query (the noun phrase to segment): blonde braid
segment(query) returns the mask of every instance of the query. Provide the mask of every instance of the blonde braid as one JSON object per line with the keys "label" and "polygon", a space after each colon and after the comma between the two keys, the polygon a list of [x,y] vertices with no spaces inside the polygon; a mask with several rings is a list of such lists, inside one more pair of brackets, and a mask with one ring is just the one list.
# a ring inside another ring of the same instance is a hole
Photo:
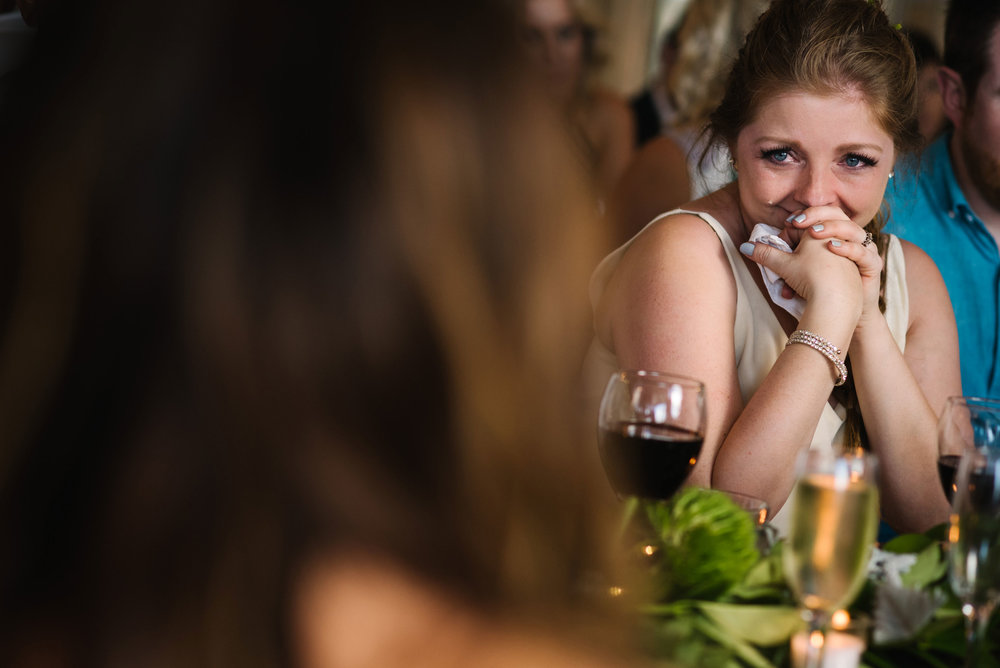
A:
{"label": "blonde braid", "polygon": [[[845,384],[834,389],[833,396],[846,408],[844,448],[848,451],[860,449],[869,451],[870,447],[854,383],[854,376],[849,355],[845,360],[848,370],[848,379]],[[880,277],[880,287],[878,304],[881,313],[885,313],[886,308],[885,295],[885,288],[887,277],[887,251],[889,236],[881,233],[887,216],[880,210],[869,224],[864,227],[865,231],[871,233],[877,250],[883,261],[883,266]]]}

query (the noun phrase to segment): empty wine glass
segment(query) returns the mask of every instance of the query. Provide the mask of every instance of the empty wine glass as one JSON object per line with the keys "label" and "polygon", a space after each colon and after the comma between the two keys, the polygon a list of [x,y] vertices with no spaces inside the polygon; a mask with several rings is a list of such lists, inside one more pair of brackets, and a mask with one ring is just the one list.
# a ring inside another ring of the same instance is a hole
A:
{"label": "empty wine glass", "polygon": [[756,528],[762,528],[771,516],[770,508],[766,501],[750,495],[723,489],[719,489],[724,493],[738,506],[747,512],[751,517]]}
{"label": "empty wine glass", "polygon": [[949,531],[949,579],[953,590],[962,602],[962,610],[966,623],[967,654],[966,666],[976,666],[982,651],[982,642],[990,616],[1000,601],[1000,488],[996,484],[1000,476],[1000,450],[986,448],[967,449],[961,456],[955,480]]}
{"label": "empty wine glass", "polygon": [[948,399],[938,424],[938,444],[939,450],[938,469],[942,487],[949,502],[952,501],[955,488],[955,478],[960,457],[967,450],[979,448],[1000,449],[1000,401],[975,397],[955,396]]}
{"label": "empty wine glass", "polygon": [[791,499],[791,522],[783,557],[785,575],[802,609],[809,626],[809,643],[806,666],[819,666],[822,661],[825,625],[833,611],[848,607],[863,585],[871,552],[876,538],[879,519],[876,473],[877,460],[874,456],[863,452],[838,455],[830,451],[811,450],[803,453],[797,460],[798,479]]}
{"label": "empty wine glass", "polygon": [[757,535],[757,548],[763,554],[768,553],[778,538],[778,530],[768,523],[772,515],[770,508],[766,501],[743,493],[720,489],[738,506],[749,514],[754,524]]}
{"label": "empty wine glass", "polygon": [[673,374],[641,370],[623,370],[612,375],[605,389],[599,412],[599,446],[601,458],[610,483],[619,496],[636,496],[654,499],[669,499],[684,482],[697,462],[703,443],[705,427],[705,387],[700,381]]}

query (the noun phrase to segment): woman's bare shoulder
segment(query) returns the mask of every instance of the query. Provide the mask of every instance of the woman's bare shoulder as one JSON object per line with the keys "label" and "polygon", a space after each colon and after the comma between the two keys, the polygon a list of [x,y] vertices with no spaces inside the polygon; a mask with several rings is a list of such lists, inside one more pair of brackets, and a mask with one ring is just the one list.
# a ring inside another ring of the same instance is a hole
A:
{"label": "woman's bare shoulder", "polygon": [[[719,237],[719,233],[727,233],[732,237],[730,194],[720,191],[680,206],[677,210],[662,215],[647,226],[641,234],[637,236],[629,250],[637,255],[643,250],[675,251],[687,255],[699,255],[711,250],[722,252],[722,243]],[[710,216],[722,229],[718,231],[707,221]]]}
{"label": "woman's bare shoulder", "polygon": [[915,324],[928,320],[954,319],[950,299],[943,279],[935,263],[927,253],[915,244],[906,240],[900,239],[905,269],[905,280],[910,308],[910,321],[911,331]]}
{"label": "woman's bare shoulder", "polygon": [[908,278],[912,272],[920,277],[927,272],[940,276],[935,263],[925,251],[912,242],[896,236],[900,245],[902,251]]}
{"label": "woman's bare shoulder", "polygon": [[[693,291],[708,298],[723,300],[734,292],[734,275],[719,233],[731,235],[734,218],[730,193],[719,193],[690,203],[681,210],[661,215],[635,237],[618,262],[603,294],[598,315],[611,315],[613,302],[632,301],[640,294],[655,302],[669,300],[680,294]],[[704,218],[694,211],[710,214],[722,228],[719,232]]]}
{"label": "woman's bare shoulder", "polygon": [[659,368],[686,368],[690,365],[698,366],[692,351],[703,350],[707,341],[716,349],[731,345],[732,328],[719,325],[734,319],[738,292],[732,266],[718,234],[705,220],[692,213],[675,213],[658,218],[637,238],[621,259],[602,294],[595,313],[596,333],[601,343],[625,364],[655,365]]}
{"label": "woman's bare shoulder", "polygon": [[678,211],[660,215],[644,228],[642,232],[636,236],[622,257],[621,264],[625,265],[648,260],[656,261],[664,256],[696,256],[716,247],[722,248],[718,236],[714,230],[705,220],[694,213]]}
{"label": "woman's bare shoulder", "polygon": [[907,288],[912,302],[914,296],[918,298],[929,290],[934,291],[945,290],[943,279],[934,261],[923,249],[911,242],[904,239],[899,239],[905,267],[905,275]]}
{"label": "woman's bare shoulder", "polygon": [[652,222],[633,241],[622,256],[608,285],[607,297],[615,300],[615,295],[628,294],[661,295],[665,298],[676,293],[695,289],[708,293],[713,292],[713,286],[723,290],[732,280],[732,273],[722,244],[717,233],[704,219],[693,213],[678,212],[663,215]]}

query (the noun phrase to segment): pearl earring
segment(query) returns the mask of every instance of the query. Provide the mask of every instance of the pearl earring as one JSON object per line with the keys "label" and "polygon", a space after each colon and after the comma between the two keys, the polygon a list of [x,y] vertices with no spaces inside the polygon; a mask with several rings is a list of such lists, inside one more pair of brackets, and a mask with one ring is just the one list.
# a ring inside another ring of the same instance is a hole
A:
{"label": "pearl earring", "polygon": [[888,175],[888,178],[891,179],[894,177],[894,171],[890,171]]}

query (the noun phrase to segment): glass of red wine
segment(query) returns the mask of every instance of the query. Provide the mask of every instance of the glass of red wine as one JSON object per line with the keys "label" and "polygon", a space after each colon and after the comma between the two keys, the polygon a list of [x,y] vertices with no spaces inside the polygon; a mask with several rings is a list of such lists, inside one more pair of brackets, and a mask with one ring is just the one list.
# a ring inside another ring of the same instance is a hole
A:
{"label": "glass of red wine", "polygon": [[939,420],[938,427],[938,444],[939,448],[938,467],[939,475],[945,495],[951,503],[956,489],[956,474],[962,455],[971,450],[994,451],[1000,450],[1000,400],[975,397],[955,396],[949,398]]}
{"label": "glass of red wine", "polygon": [[990,617],[1000,603],[1000,488],[997,484],[1000,477],[1000,449],[978,448],[967,450],[960,458],[956,475],[948,533],[949,581],[954,592],[962,603],[961,610],[965,619],[967,649],[965,665],[969,667],[987,665],[982,655]]}
{"label": "glass of red wine", "polygon": [[703,443],[705,428],[705,387],[700,381],[667,373],[639,370],[622,370],[612,375],[603,394],[599,415],[599,445],[601,458],[609,481],[619,497],[634,496],[650,499],[668,499],[680,488],[697,462]]}

